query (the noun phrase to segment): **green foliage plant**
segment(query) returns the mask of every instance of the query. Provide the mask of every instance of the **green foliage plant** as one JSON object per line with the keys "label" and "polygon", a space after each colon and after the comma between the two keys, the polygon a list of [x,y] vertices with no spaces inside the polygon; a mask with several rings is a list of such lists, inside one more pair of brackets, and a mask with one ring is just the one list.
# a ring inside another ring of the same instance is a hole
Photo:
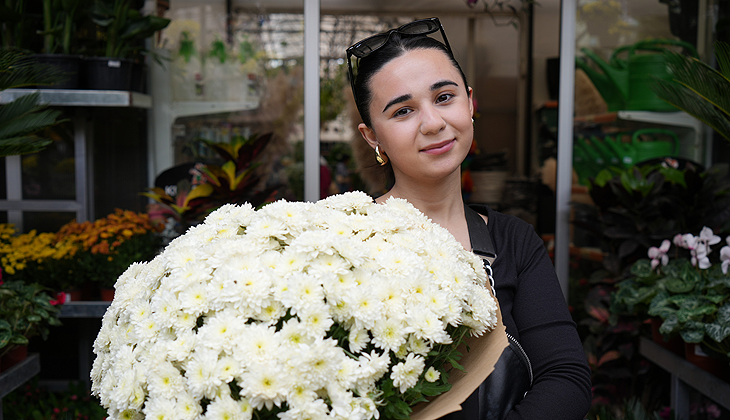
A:
{"label": "green foliage plant", "polygon": [[698,59],[673,52],[665,53],[668,68],[672,76],[672,80],[657,80],[654,90],[660,98],[700,120],[711,127],[719,134],[730,142],[730,45],[719,40],[715,45],[715,56],[719,69],[714,68]]}
{"label": "green foliage plant", "polygon": [[43,0],[43,30],[41,33],[43,37],[44,52],[50,54],[59,52],[63,54],[70,54],[72,51],[72,36],[77,28],[78,21],[83,16],[89,0]]}
{"label": "green foliage plant", "polygon": [[[61,111],[51,110],[47,106],[39,104],[40,92],[22,96],[6,104],[0,104],[0,157],[38,152],[48,146],[53,141],[39,136],[35,133],[65,121],[60,119]],[[57,80],[60,76],[57,71],[48,66],[40,64],[32,60],[29,54],[18,50],[3,48],[0,52],[0,91],[13,88],[20,88],[38,85],[50,84]]]}
{"label": "green foliage plant", "polygon": [[132,58],[145,51],[141,41],[152,36],[158,31],[163,29],[169,25],[171,20],[152,15],[143,16],[140,12],[132,7],[132,0],[95,0],[91,9],[91,20],[97,25],[103,34],[104,45],[103,50],[104,57]]}
{"label": "green foliage plant", "polygon": [[730,264],[730,240],[726,239],[726,245],[720,250],[719,257],[712,253],[711,246],[720,242],[720,237],[713,234],[709,228],[704,228],[696,238],[692,234],[678,235],[673,240],[675,248],[672,254],[674,258],[668,258],[669,248],[653,254],[653,262],[647,259],[638,260],[632,267],[632,276],[620,284],[614,300],[632,310],[642,312],[649,316],[660,317],[663,321],[659,330],[664,336],[679,334],[686,343],[700,343],[717,357],[730,361],[730,275],[728,271]]}
{"label": "green foliage plant", "polygon": [[201,222],[207,214],[225,204],[237,204],[250,203],[253,207],[258,207],[273,200],[279,186],[262,186],[263,174],[256,169],[262,164],[258,160],[261,153],[272,138],[272,132],[263,135],[243,136],[233,136],[230,142],[214,142],[200,139],[204,145],[217,154],[217,163],[200,164],[196,168],[197,178],[194,186],[187,179],[178,183],[177,194],[173,197],[165,192],[163,188],[154,187],[141,194],[150,198],[154,201],[150,209],[151,218],[161,222],[171,217],[179,223],[182,230]]}
{"label": "green foliage plant", "polygon": [[601,171],[590,183],[590,195],[595,205],[575,203],[576,217],[574,223],[590,232],[600,239],[602,248],[606,253],[603,264],[609,272],[618,277],[623,276],[635,261],[645,256],[649,248],[658,245],[662,240],[683,232],[697,232],[705,225],[719,232],[728,230],[730,221],[730,180],[727,164],[717,164],[705,170],[689,163],[681,170],[662,164],[644,164],[624,169],[612,168]]}
{"label": "green foliage plant", "polygon": [[39,336],[45,340],[49,333],[49,326],[56,326],[61,325],[58,316],[60,309],[50,303],[52,299],[47,288],[36,283],[27,284],[21,281],[7,281],[0,285],[0,357],[17,346],[28,345],[30,337]]}

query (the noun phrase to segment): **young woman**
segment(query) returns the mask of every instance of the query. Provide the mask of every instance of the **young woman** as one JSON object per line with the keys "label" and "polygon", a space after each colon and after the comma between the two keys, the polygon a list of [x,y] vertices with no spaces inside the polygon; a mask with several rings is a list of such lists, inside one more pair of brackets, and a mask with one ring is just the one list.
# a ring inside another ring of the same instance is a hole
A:
{"label": "young woman", "polygon": [[[461,194],[461,165],[473,142],[473,118],[472,91],[452,53],[440,22],[435,18],[416,21],[361,41],[348,48],[347,55],[354,98],[362,120],[358,128],[364,139],[373,150],[372,163],[379,162],[392,187],[386,194],[376,198],[379,203],[393,197],[406,199],[436,223],[449,230],[465,248],[471,250],[473,243]],[[484,206],[475,208],[486,223],[497,257],[492,266],[496,291],[507,332],[518,340],[529,357],[534,375],[532,388],[508,415],[506,419],[561,420],[583,419],[591,404],[590,373],[580,340],[564,299],[553,267],[541,240],[530,225],[514,217],[503,215]],[[451,415],[449,419],[475,419],[486,416],[473,406],[478,399],[476,391],[462,411]],[[441,31],[444,44],[427,35]]]}

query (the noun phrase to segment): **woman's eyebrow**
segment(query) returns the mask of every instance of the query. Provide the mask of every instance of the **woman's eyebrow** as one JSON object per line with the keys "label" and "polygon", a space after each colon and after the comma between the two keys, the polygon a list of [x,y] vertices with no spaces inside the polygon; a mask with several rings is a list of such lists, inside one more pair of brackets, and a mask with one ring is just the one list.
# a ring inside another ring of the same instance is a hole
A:
{"label": "woman's eyebrow", "polygon": [[448,80],[445,80],[434,83],[429,90],[433,91],[437,90],[445,86],[453,85],[458,87],[458,83]]}
{"label": "woman's eyebrow", "polygon": [[404,102],[411,99],[412,95],[408,94],[404,94],[392,100],[387,104],[382,112],[384,112],[391,106],[401,102]]}

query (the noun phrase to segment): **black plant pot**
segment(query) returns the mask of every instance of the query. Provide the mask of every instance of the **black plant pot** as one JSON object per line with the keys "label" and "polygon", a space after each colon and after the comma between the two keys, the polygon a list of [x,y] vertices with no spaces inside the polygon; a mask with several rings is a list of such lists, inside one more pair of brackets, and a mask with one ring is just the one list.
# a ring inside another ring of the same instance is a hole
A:
{"label": "black plant pot", "polygon": [[93,90],[118,90],[129,91],[131,87],[132,69],[133,61],[129,59],[125,59],[112,57],[88,57],[85,59],[86,75],[86,88]]}
{"label": "black plant pot", "polygon": [[80,74],[83,57],[80,55],[54,54],[35,54],[34,58],[36,62],[48,65],[58,70],[63,76],[59,81],[51,85],[38,86],[44,89],[80,89]]}
{"label": "black plant pot", "polygon": [[146,93],[146,65],[142,62],[135,61],[132,66],[131,81],[131,90],[135,92]]}

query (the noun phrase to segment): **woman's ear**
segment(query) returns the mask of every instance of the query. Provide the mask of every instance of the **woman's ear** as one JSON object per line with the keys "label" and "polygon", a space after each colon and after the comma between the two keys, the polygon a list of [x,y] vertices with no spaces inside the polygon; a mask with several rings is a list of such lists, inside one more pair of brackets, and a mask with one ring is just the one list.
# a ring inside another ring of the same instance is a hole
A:
{"label": "woman's ear", "polygon": [[470,87],[468,87],[468,92],[469,106],[470,112],[472,119],[474,116],[474,108],[473,93],[473,89]]}
{"label": "woman's ear", "polygon": [[358,129],[365,141],[369,144],[371,148],[375,149],[378,144],[377,137],[374,131],[363,123],[358,124]]}

